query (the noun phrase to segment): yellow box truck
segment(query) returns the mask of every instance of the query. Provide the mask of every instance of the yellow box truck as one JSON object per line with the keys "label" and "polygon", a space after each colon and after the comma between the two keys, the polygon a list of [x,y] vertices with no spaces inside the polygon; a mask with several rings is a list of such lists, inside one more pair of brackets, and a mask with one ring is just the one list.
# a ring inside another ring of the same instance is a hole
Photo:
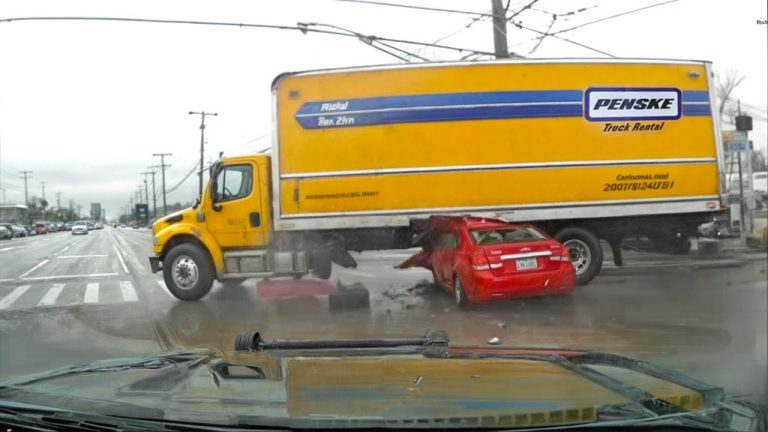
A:
{"label": "yellow box truck", "polygon": [[273,82],[274,133],[271,153],[222,158],[211,167],[211,180],[196,206],[161,219],[153,225],[154,254],[150,259],[153,271],[162,271],[171,293],[186,301],[206,295],[214,278],[224,281],[280,275],[330,277],[331,261],[346,267],[356,266],[350,251],[413,247],[412,241],[428,216],[438,214],[473,214],[536,224],[569,247],[580,284],[597,276],[604,258],[599,239],[607,240],[620,262],[620,240],[626,236],[646,235],[667,252],[684,253],[690,248],[688,237],[723,207],[720,133],[710,63],[697,61],[639,60],[583,60],[566,59],[401,65],[280,74]]}

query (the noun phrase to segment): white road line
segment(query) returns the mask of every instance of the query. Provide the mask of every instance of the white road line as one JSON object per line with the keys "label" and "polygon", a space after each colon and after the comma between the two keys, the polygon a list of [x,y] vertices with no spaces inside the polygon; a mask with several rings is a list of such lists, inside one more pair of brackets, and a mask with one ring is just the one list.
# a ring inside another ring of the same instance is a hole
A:
{"label": "white road line", "polygon": [[56,300],[59,296],[63,290],[65,284],[54,284],[52,287],[39,302],[37,306],[46,306],[54,304]]}
{"label": "white road line", "polygon": [[98,303],[99,291],[99,283],[87,283],[84,299],[84,303]]}
{"label": "white road line", "polygon": [[14,247],[5,247],[7,248],[0,249],[0,253],[1,252],[12,250],[16,248]]}
{"label": "white road line", "polygon": [[15,279],[0,279],[0,282],[6,282],[14,280]]}
{"label": "white road line", "polygon": [[71,246],[72,245],[68,245],[64,247],[59,253],[62,253],[69,249]]}
{"label": "white road line", "polygon": [[18,287],[0,301],[0,310],[5,309],[11,305],[15,301],[31,287],[28,285]]}
{"label": "white road line", "polygon": [[116,253],[124,271],[126,274],[130,274],[130,273],[120,253],[115,244],[113,244],[113,247]]}
{"label": "white road line", "polygon": [[163,280],[157,280],[157,282],[163,292],[167,294],[170,298],[176,300],[176,298],[171,294]]}
{"label": "white road line", "polygon": [[94,277],[113,276],[117,276],[119,273],[95,273],[91,274],[69,275],[42,276],[38,277],[27,277],[21,280],[45,280],[60,279],[83,278]]}
{"label": "white road line", "polygon": [[108,255],[60,255],[62,256],[57,256],[57,259],[65,259],[84,258],[101,257],[105,257]]}
{"label": "white road line", "polygon": [[120,284],[120,288],[122,293],[123,299],[127,302],[134,302],[138,301],[137,295],[130,281],[121,281]]}
{"label": "white road line", "polygon": [[34,271],[35,270],[42,266],[46,264],[49,260],[45,259],[47,260],[44,260],[32,268],[30,269],[20,276],[19,277],[20,279],[23,278]]}

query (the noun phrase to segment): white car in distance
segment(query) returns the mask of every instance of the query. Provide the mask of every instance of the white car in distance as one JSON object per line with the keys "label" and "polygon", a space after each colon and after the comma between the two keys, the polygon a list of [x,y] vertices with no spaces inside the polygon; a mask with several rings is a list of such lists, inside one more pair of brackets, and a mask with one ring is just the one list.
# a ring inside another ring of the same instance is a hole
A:
{"label": "white car in distance", "polygon": [[72,226],[72,235],[84,234],[87,235],[89,230],[88,229],[88,225],[86,221],[76,221]]}

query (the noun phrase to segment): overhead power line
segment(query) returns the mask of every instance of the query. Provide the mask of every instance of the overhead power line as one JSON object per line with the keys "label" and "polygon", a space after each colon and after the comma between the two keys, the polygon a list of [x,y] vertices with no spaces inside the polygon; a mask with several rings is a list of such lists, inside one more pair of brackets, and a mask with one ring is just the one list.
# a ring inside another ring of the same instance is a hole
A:
{"label": "overhead power line", "polygon": [[335,0],[341,2],[354,3],[367,4],[390,7],[394,7],[412,9],[439,12],[460,14],[471,15],[475,15],[483,17],[488,17],[493,16],[489,13],[484,13],[472,11],[459,10],[442,8],[419,6],[386,2],[369,0]]}
{"label": "overhead power line", "polygon": [[574,41],[565,37],[557,36],[557,32],[553,33],[548,33],[527,27],[518,22],[512,22],[512,24],[519,28],[530,31],[536,33],[545,37],[553,37],[559,40],[570,43],[595,52],[605,55],[609,57],[615,57],[614,55],[598,49],[579,42]]}
{"label": "overhead power line", "polygon": [[[254,28],[281,30],[297,30],[303,33],[308,32],[358,38],[357,35],[339,31],[284,25],[214,21],[176,20],[116,17],[97,17],[63,16],[47,17],[42,16],[38,17],[22,17],[0,18],[0,23],[7,23],[19,21],[101,21],[164,24],[178,24]],[[462,53],[473,53],[491,55],[491,52],[477,50],[440,44],[369,35],[365,37],[372,40],[430,47],[455,51]]]}
{"label": "overhead power line", "polygon": [[639,8],[624,12],[616,14],[602,18],[577,25],[576,26],[554,32],[553,35],[567,32],[575,30],[582,27],[616,18],[630,14],[649,9],[679,1],[680,0],[670,0],[658,3],[657,3]]}

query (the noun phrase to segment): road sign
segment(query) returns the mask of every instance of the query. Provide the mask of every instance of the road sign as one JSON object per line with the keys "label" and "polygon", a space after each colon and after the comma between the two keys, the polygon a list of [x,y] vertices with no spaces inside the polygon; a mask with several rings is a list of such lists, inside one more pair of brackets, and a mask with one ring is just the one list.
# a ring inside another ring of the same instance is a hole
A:
{"label": "road sign", "polygon": [[147,204],[135,204],[135,216],[138,224],[144,226],[148,225],[148,216],[149,212]]}
{"label": "road sign", "polygon": [[746,151],[748,147],[748,138],[746,132],[740,131],[727,131],[723,133],[723,140],[725,145],[725,149],[732,152],[741,151]]}

